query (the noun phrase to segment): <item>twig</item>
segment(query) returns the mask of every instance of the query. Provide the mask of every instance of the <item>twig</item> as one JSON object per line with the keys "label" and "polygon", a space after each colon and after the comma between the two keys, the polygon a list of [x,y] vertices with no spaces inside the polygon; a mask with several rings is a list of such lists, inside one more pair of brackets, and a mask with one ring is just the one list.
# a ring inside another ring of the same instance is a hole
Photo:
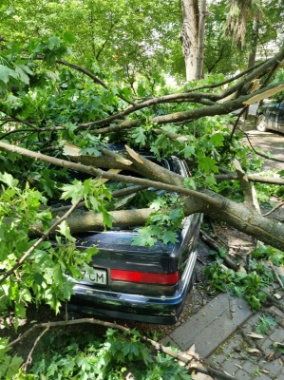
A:
{"label": "twig", "polygon": [[282,281],[280,277],[274,267],[272,263],[271,262],[271,266],[270,264],[269,266],[274,274],[275,277],[279,284],[282,289],[284,289],[284,286]]}
{"label": "twig", "polygon": [[278,209],[279,208],[283,206],[284,205],[284,201],[281,202],[273,208],[268,212],[267,213],[262,215],[263,216],[268,216]]}
{"label": "twig", "polygon": [[14,345],[20,341],[34,330],[38,328],[49,328],[56,327],[67,326],[85,323],[95,324],[107,327],[114,328],[118,329],[124,332],[130,333],[130,329],[120,325],[116,325],[116,324],[105,321],[99,320],[92,318],[83,318],[79,319],[66,321],[61,321],[51,322],[39,323],[34,325],[20,336],[16,339],[8,344],[9,348],[10,347]]}
{"label": "twig", "polygon": [[284,306],[278,301],[270,294],[264,289],[261,290],[266,294],[267,299],[269,302],[270,303],[275,306],[280,310],[283,312],[284,312]]}
{"label": "twig", "polygon": [[263,353],[264,355],[265,353],[265,352],[262,346],[256,341],[254,341],[248,336],[247,335],[241,327],[239,325],[238,329],[244,339],[249,345],[250,347],[254,347],[255,344],[257,348],[257,349]]}
{"label": "twig", "polygon": [[27,358],[25,362],[21,367],[21,368],[25,373],[28,365],[32,363],[32,356],[35,349],[38,343],[42,337],[49,329],[49,327],[46,327],[36,339],[31,350],[30,351]]}
{"label": "twig", "polygon": [[[220,247],[205,231],[201,230],[201,232],[200,230],[201,236],[205,243],[207,244],[216,251],[218,252],[220,251]],[[233,262],[228,256],[226,256],[223,258],[225,263],[227,266],[235,271],[238,271],[239,268],[238,265]]]}
{"label": "twig", "polygon": [[268,160],[273,160],[271,161],[279,162],[283,163],[284,161],[284,160],[279,159],[271,157],[267,155],[262,153],[255,149],[250,140],[249,135],[245,132],[243,130],[243,133],[246,137],[250,146],[250,147],[254,153]]}
{"label": "twig", "polygon": [[[94,74],[87,70],[77,65],[71,63],[67,61],[62,59],[63,60],[56,60],[57,63],[64,65],[82,73],[86,75],[94,81],[94,83],[96,83],[100,85],[106,89],[110,89],[109,88],[106,83],[105,83],[100,79],[94,75]],[[123,96],[118,94],[117,96],[124,101],[129,104],[133,104],[134,103],[128,100]]]}

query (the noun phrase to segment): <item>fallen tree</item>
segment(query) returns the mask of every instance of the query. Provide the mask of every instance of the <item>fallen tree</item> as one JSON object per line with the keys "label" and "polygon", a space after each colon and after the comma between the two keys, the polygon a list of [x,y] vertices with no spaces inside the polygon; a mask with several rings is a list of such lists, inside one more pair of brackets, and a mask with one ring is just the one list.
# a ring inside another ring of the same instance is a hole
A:
{"label": "fallen tree", "polygon": [[[210,168],[203,173],[204,178],[213,174],[216,181],[230,180],[239,181],[244,195],[244,203],[237,203],[211,190],[210,186],[186,187],[182,177],[159,166],[126,147],[127,157],[109,150],[103,142],[108,135],[111,142],[112,138],[124,140],[131,134],[138,135],[135,142],[157,152],[157,145],[154,149],[140,125],[151,122],[150,140],[162,138],[174,146],[173,153],[183,158],[184,154],[179,153],[189,148],[193,138],[190,131],[195,120],[210,116],[225,114],[240,108],[245,109],[249,104],[281,91],[284,83],[269,83],[272,74],[284,59],[284,48],[279,53],[265,62],[225,82],[209,86],[205,86],[176,94],[165,95],[131,103],[112,116],[86,122],[79,122],[72,127],[73,142],[79,141],[86,132],[94,138],[99,134],[101,142],[94,140],[98,150],[94,155],[77,153],[69,162],[67,158],[57,158],[24,148],[25,144],[25,137],[36,133],[40,136],[68,131],[68,127],[61,125],[55,120],[48,122],[44,128],[30,118],[26,119],[1,104],[3,125],[13,122],[16,127],[9,128],[2,132],[1,139],[5,138],[8,142],[0,142],[0,149],[16,155],[24,156],[54,165],[84,172],[92,176],[149,187],[166,190],[180,194],[185,216],[195,213],[203,213],[228,224],[268,244],[280,249],[284,250],[284,225],[277,220],[273,220],[273,215],[262,216],[256,208],[251,182],[277,183],[281,186],[284,181],[280,178],[265,178],[255,175],[246,175],[239,164],[234,163],[238,170],[233,172],[228,171],[228,167],[222,167],[222,155],[228,154],[226,149],[230,150],[236,128],[235,126],[226,144],[222,143],[223,154],[217,151],[212,144],[212,154],[219,154],[221,175],[216,167],[218,160],[213,159],[209,149],[199,159],[191,158],[195,172],[202,170],[202,162],[206,161]],[[100,215],[94,215],[91,211],[77,213],[69,218],[68,222],[73,232],[80,232],[89,229],[103,228],[103,221]],[[151,213],[151,209],[147,208],[142,210],[130,211],[110,211],[114,219],[113,226],[143,225]],[[138,118],[139,112],[164,104],[179,104],[188,105],[189,110],[172,112],[159,116],[152,116],[146,120],[143,114]],[[104,92],[108,89],[105,83],[101,84],[93,74],[65,61],[57,60],[56,62],[88,76],[96,85],[102,85]],[[118,169],[133,172],[133,176],[109,173],[101,169]],[[257,88],[253,85],[256,80],[263,85],[250,93],[251,88]],[[159,127],[172,122],[173,128]],[[233,84],[223,91],[219,90],[232,82]],[[44,62],[44,57],[40,57],[40,63]],[[137,178],[137,173],[144,178]],[[219,136],[222,142],[225,137]]]}
{"label": "fallen tree", "polygon": [[[201,191],[197,191],[186,189],[183,185],[184,178],[144,158],[128,148],[130,165],[126,167],[131,170],[133,164],[133,171],[145,174],[149,179],[144,179],[105,172],[100,169],[95,169],[94,167],[59,159],[0,142],[0,149],[10,150],[12,152],[27,156],[60,166],[84,172],[97,177],[110,179],[114,181],[125,182],[167,190],[181,194],[185,215],[189,215],[195,213],[204,213],[211,216],[215,219],[223,221],[265,243],[280,249],[284,249],[284,225],[278,221],[273,219],[261,216],[251,203],[242,204],[234,202],[207,189]],[[68,223],[73,233],[83,232],[87,230],[95,230],[104,228],[103,220],[102,216],[98,215],[91,212],[79,212],[73,215],[68,218]],[[113,226],[125,227],[126,226],[138,226],[145,223],[153,210],[150,208],[137,210],[114,211],[110,213],[114,219]],[[250,186],[244,190],[250,191]],[[114,166],[110,164],[110,169]],[[247,197],[251,195],[246,193]]]}

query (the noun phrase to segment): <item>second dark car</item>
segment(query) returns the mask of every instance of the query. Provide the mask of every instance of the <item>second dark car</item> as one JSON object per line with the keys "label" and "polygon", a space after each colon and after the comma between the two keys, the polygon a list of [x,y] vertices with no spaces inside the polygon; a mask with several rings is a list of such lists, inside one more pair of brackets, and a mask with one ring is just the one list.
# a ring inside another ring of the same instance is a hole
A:
{"label": "second dark car", "polygon": [[[102,232],[91,231],[76,237],[79,249],[83,249],[94,244],[98,247],[99,253],[93,256],[90,266],[95,269],[92,275],[85,274],[82,280],[74,284],[74,294],[69,304],[69,310],[78,311],[100,317],[125,319],[164,324],[172,324],[177,321],[182,310],[186,296],[191,286],[197,257],[197,243],[202,215],[195,214],[185,218],[176,244],[169,243],[164,245],[160,240],[152,246],[139,246],[133,244],[133,239],[137,234],[137,230],[129,228],[128,230],[113,230]],[[185,177],[190,176],[186,163],[175,157],[162,161],[162,166]]]}
{"label": "second dark car", "polygon": [[274,130],[279,132],[284,133],[284,101],[280,102],[270,102],[265,104],[258,108],[257,115],[257,129],[262,132],[269,130]]}

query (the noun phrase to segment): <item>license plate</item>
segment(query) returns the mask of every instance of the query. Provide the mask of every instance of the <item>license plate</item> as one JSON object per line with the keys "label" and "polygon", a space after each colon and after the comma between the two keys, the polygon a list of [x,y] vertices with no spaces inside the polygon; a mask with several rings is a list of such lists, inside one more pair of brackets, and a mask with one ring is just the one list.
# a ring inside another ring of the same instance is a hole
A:
{"label": "license plate", "polygon": [[106,285],[107,283],[107,271],[103,269],[93,268],[94,270],[95,271],[91,274],[84,272],[83,282],[93,283],[92,284]]}

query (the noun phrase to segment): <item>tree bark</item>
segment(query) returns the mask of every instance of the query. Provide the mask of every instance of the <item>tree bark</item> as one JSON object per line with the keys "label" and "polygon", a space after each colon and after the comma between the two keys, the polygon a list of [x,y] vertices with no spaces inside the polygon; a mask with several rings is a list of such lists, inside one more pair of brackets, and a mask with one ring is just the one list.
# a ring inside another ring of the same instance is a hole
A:
{"label": "tree bark", "polygon": [[259,23],[260,11],[258,10],[255,16],[253,23],[252,37],[251,46],[251,51],[249,57],[248,69],[249,68],[255,66],[257,48],[259,36]]}
{"label": "tree bark", "polygon": [[[249,208],[243,204],[234,202],[206,189],[202,194],[208,197],[209,203],[201,199],[182,195],[181,199],[184,204],[184,214],[187,216],[196,213],[203,213],[208,215],[217,220],[225,222],[234,227],[240,231],[252,236],[258,240],[284,251],[284,225],[276,220],[262,216],[255,210]],[[71,232],[75,233],[100,230],[104,228],[101,215],[90,212],[77,212],[73,214],[67,219]],[[114,225],[122,228],[138,226],[145,224],[145,223],[154,209],[149,208],[147,209],[134,210],[114,211],[109,213],[115,218]]]}
{"label": "tree bark", "polygon": [[196,80],[197,65],[198,47],[198,30],[199,22],[198,13],[199,15],[198,6],[198,0],[181,0],[182,24],[182,29],[180,35],[180,39],[182,43],[182,48],[185,62],[186,74],[186,81]]}
{"label": "tree bark", "polygon": [[202,78],[203,78],[204,55],[204,39],[205,29],[206,9],[206,0],[200,0],[199,11],[199,18],[198,39],[198,49],[197,60],[196,75],[196,79],[198,80]]}

